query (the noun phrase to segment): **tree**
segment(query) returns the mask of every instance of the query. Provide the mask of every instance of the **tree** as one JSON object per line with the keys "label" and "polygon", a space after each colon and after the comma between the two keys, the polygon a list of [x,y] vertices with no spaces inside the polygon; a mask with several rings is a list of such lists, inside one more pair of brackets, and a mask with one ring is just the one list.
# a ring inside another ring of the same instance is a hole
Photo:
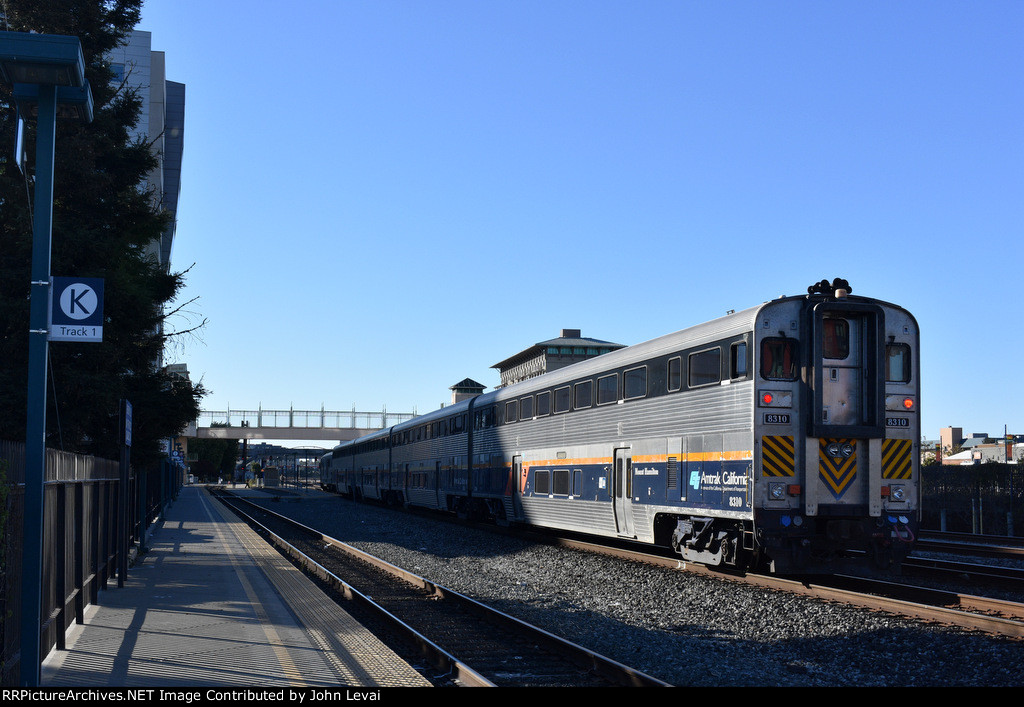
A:
{"label": "tree", "polygon": [[[169,337],[173,337],[165,313],[185,285],[183,273],[169,272],[147,253],[147,247],[162,234],[169,216],[159,210],[152,189],[146,187],[146,175],[158,164],[146,139],[132,139],[129,133],[140,117],[141,101],[136,92],[116,83],[104,57],[127,38],[140,17],[141,0],[0,0],[8,30],[77,36],[81,41],[95,108],[95,120],[88,125],[58,121],[51,272],[57,275],[105,278],[104,337],[103,343],[56,343],[50,347],[51,374],[47,418],[47,445],[117,459],[119,399],[129,399],[133,405],[133,464],[145,465],[161,457],[159,441],[175,435],[198,414],[203,387],[169,374],[155,365]],[[31,210],[34,164],[23,175],[12,162],[10,149],[4,149],[0,158],[0,285],[0,404],[0,438],[23,439],[27,393],[28,305],[32,235]],[[9,85],[0,87],[0,145],[14,145],[15,113]],[[28,155],[34,155],[34,121],[27,121]]]}
{"label": "tree", "polygon": [[[230,439],[195,439],[189,441],[189,457],[196,460],[198,475],[202,474],[207,476],[218,475],[229,480],[233,478],[238,455],[239,445],[238,440]],[[213,423],[211,427],[226,427],[231,426],[223,423]]]}

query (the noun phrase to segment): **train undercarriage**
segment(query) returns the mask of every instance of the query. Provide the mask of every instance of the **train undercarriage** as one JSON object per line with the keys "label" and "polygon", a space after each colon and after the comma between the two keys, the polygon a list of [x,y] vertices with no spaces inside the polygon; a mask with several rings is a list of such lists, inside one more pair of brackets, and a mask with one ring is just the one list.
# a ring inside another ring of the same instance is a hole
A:
{"label": "train undercarriage", "polygon": [[767,571],[779,574],[829,574],[855,567],[864,567],[866,558],[873,569],[896,572],[913,545],[914,531],[912,521],[905,516],[884,516],[876,518],[844,517],[812,519],[797,526],[778,524],[784,531],[767,532],[763,527],[755,528],[750,521],[711,517],[681,516],[659,523],[664,530],[674,522],[667,544],[686,561],[724,569],[743,571]]}

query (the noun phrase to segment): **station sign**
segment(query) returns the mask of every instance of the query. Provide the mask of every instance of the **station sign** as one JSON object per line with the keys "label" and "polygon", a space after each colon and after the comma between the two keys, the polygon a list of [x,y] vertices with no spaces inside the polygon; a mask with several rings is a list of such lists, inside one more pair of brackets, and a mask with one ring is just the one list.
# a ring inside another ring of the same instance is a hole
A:
{"label": "station sign", "polygon": [[52,277],[49,340],[56,341],[102,342],[103,330],[103,296],[104,280],[100,278],[86,278]]}

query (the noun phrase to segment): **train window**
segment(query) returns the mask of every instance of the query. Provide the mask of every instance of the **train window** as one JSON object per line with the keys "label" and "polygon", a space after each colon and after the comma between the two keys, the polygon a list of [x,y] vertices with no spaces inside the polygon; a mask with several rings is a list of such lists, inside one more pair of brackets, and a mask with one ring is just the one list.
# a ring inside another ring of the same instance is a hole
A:
{"label": "train window", "polygon": [[476,429],[486,429],[494,426],[495,422],[495,417],[496,411],[495,406],[488,406],[477,412],[476,421]]}
{"label": "train window", "polygon": [[849,324],[845,319],[835,318],[827,318],[822,321],[823,327],[822,333],[823,357],[831,359],[844,359],[848,357],[850,341],[849,336]]}
{"label": "train window", "polygon": [[556,495],[569,495],[569,490],[570,475],[568,469],[555,469],[553,472],[553,485],[552,492]]}
{"label": "train window", "polygon": [[521,398],[519,402],[520,406],[520,419],[525,420],[530,420],[533,416],[533,396],[528,396],[530,397]]}
{"label": "train window", "polygon": [[637,398],[645,397],[647,393],[647,370],[645,366],[644,366],[625,371],[623,375],[624,385],[624,389],[623,398],[627,400]]}
{"label": "train window", "polygon": [[910,346],[906,344],[888,344],[886,347],[886,381],[891,382],[906,383],[910,381],[911,375]]}
{"label": "train window", "polygon": [[571,399],[569,386],[554,389],[555,400],[554,401],[554,411],[556,414],[565,412],[569,410],[571,406]]}
{"label": "train window", "polygon": [[618,374],[612,374],[598,378],[598,397],[597,404],[601,405],[616,402],[618,398]]}
{"label": "train window", "polygon": [[668,361],[668,391],[677,391],[681,389],[681,384],[682,366],[681,357],[674,357]]}
{"label": "train window", "polygon": [[545,416],[551,413],[551,392],[543,392],[536,395],[537,408],[536,412],[537,416]]}
{"label": "train window", "polygon": [[578,496],[582,494],[582,469],[573,469],[573,476],[572,495]]}
{"label": "train window", "polygon": [[746,378],[748,368],[747,359],[747,346],[746,342],[737,342],[732,345],[730,351],[730,379]]}
{"label": "train window", "polygon": [[511,401],[506,403],[505,408],[505,412],[504,423],[512,423],[517,421],[517,401]]}
{"label": "train window", "polygon": [[549,470],[539,470],[534,472],[534,495],[541,494],[546,495],[551,493],[550,474]]}
{"label": "train window", "polygon": [[696,387],[719,382],[721,375],[721,350],[717,347],[692,354],[688,357],[688,387]]}
{"label": "train window", "polygon": [[584,381],[574,385],[574,399],[573,403],[574,409],[580,409],[592,407],[593,402],[593,385],[592,381]]}
{"label": "train window", "polygon": [[767,338],[762,341],[761,348],[761,360],[760,369],[762,378],[769,380],[796,380],[798,376],[798,360],[797,341],[793,339],[773,338]]}

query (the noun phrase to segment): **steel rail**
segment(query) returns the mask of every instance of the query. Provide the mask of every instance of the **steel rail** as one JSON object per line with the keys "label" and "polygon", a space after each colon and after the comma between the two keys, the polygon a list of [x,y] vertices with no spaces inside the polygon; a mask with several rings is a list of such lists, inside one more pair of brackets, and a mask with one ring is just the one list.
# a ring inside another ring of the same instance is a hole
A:
{"label": "steel rail", "polygon": [[[455,601],[492,620],[506,625],[518,632],[527,633],[535,640],[542,641],[562,653],[573,656],[577,662],[587,665],[591,671],[612,683],[631,686],[671,686],[665,682],[523,621],[455,591],[433,582],[367,553],[244,498],[231,495],[232,500],[251,506],[286,523],[315,538],[428,592],[435,596]],[[328,581],[339,582],[350,591],[359,593],[313,560],[308,558],[288,543],[267,530],[268,534],[272,535],[292,554],[301,562],[310,562],[332,578]],[[458,668],[462,670],[472,670],[463,662],[437,647]],[[474,670],[472,674],[487,682],[479,684],[494,685]],[[421,640],[435,646],[429,639],[421,636]],[[409,631],[414,630],[402,623]],[[364,596],[364,601],[372,601]]]}
{"label": "steel rail", "polygon": [[[1024,637],[1024,604],[907,585],[903,585],[856,577],[836,576],[836,583],[858,584],[860,588],[856,590],[828,584],[756,574],[730,574],[700,565],[690,564],[678,559],[630,549],[608,547],[594,542],[563,538],[551,538],[549,542],[578,549],[606,554],[674,569],[832,601],[837,601],[873,610],[884,611],[898,615],[1019,639]],[[869,593],[873,591],[906,596],[923,594],[934,598],[932,604]],[[948,608],[951,603],[959,608]]]}
{"label": "steel rail", "polygon": [[257,527],[270,543],[302,565],[308,571],[350,601],[369,611],[390,625],[392,629],[418,648],[423,658],[442,673],[450,675],[461,684],[472,687],[495,687],[492,682],[434,643],[387,610],[306,555],[236,505],[241,503],[253,506],[272,515],[283,517],[237,496],[220,492],[214,496],[247,522]]}

